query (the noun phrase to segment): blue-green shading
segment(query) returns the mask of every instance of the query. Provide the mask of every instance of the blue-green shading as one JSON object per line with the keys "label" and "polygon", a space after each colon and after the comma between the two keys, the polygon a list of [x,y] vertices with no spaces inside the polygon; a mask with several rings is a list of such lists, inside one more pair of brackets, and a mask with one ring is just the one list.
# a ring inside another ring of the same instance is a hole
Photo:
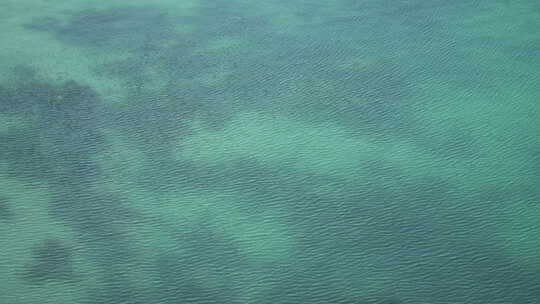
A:
{"label": "blue-green shading", "polygon": [[539,48],[540,4],[530,0],[485,0],[473,1],[415,0],[259,1],[191,0],[155,2],[115,0],[105,3],[24,0],[10,3],[0,13],[0,46],[0,83],[0,236],[0,266],[0,284],[9,291],[0,294],[0,303],[36,303],[44,297],[55,303],[302,303],[379,304],[435,303],[521,304],[536,303],[540,297],[540,167]]}

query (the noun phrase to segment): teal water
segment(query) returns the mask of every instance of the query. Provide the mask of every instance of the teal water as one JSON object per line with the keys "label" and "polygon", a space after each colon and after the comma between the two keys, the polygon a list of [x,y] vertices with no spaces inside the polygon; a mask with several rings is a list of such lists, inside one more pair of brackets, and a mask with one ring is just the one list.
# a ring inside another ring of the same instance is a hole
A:
{"label": "teal water", "polygon": [[99,1],[1,0],[0,5],[0,304],[48,303],[182,303],[499,304],[540,303],[540,189],[540,2],[531,0],[409,0],[261,1],[227,0]]}

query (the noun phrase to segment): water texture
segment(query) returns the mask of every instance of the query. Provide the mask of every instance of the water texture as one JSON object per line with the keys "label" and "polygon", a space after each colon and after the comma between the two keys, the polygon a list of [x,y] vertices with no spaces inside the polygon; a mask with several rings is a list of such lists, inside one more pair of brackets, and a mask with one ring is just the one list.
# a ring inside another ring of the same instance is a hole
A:
{"label": "water texture", "polygon": [[2,0],[0,14],[0,304],[77,303],[190,303],[483,304],[537,304],[540,298],[540,66],[540,2],[531,0],[337,0],[333,1],[281,0],[226,0],[100,1]]}

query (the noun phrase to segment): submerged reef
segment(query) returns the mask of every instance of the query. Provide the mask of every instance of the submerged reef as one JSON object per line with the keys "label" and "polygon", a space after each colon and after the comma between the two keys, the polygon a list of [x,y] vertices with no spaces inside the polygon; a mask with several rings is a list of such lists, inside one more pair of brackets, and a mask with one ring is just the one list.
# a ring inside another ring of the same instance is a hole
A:
{"label": "submerged reef", "polygon": [[63,282],[74,281],[75,275],[72,263],[70,249],[59,240],[57,239],[47,239],[33,248],[32,253],[32,262],[27,265],[26,270],[22,273],[23,278],[32,283],[44,283],[50,281],[56,281]]}
{"label": "submerged reef", "polygon": [[0,220],[5,219],[10,219],[12,216],[11,209],[10,211],[9,205],[9,201],[7,197],[0,196]]}
{"label": "submerged reef", "polygon": [[96,114],[97,106],[100,100],[97,94],[92,88],[73,81],[68,81],[61,83],[50,82],[39,78],[30,68],[20,67],[15,70],[13,80],[4,86],[0,85],[0,111],[6,116],[21,122],[20,127],[12,128],[8,131],[0,134],[0,141],[6,144],[0,146],[0,155],[6,163],[12,174],[21,175],[29,175],[33,177],[50,177],[52,173],[57,177],[71,175],[65,181],[71,181],[75,175],[77,180],[90,176],[95,169],[91,166],[90,155],[99,148],[102,140],[98,130],[99,123]]}

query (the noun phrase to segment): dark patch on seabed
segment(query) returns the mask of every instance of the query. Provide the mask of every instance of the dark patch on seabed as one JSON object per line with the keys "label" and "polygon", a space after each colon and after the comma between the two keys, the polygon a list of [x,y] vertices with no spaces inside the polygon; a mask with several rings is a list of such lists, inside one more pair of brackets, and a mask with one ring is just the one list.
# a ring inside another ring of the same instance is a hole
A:
{"label": "dark patch on seabed", "polygon": [[77,276],[73,269],[72,258],[72,254],[70,248],[57,239],[48,239],[33,247],[32,252],[32,261],[26,268],[22,275],[24,279],[33,284],[42,284],[50,281],[67,282],[76,282]]}
{"label": "dark patch on seabed", "polygon": [[89,9],[77,12],[71,15],[68,21],[64,23],[57,19],[53,18],[38,19],[32,23],[25,25],[30,29],[54,33],[59,40],[65,43],[85,47],[94,47],[99,48],[104,47],[119,46],[123,49],[127,49],[138,46],[141,42],[139,39],[147,35],[159,36],[163,28],[160,26],[163,20],[164,13],[152,7],[121,7],[116,9],[98,10]]}
{"label": "dark patch on seabed", "polygon": [[[221,303],[234,300],[235,280],[234,272],[240,269],[246,269],[250,267],[245,258],[233,241],[217,232],[210,216],[208,219],[202,220],[192,232],[187,233],[173,230],[173,235],[178,235],[177,240],[189,252],[185,253],[163,253],[156,262],[155,269],[164,293],[154,300],[165,300],[169,297],[176,298],[191,299],[196,302]],[[195,280],[197,269],[219,269],[221,274],[215,290],[202,286]],[[191,267],[189,263],[197,263],[198,267]]]}
{"label": "dark patch on seabed", "polygon": [[99,100],[95,92],[90,88],[71,81],[60,84],[51,84],[37,78],[31,69],[19,68],[14,74],[16,79],[25,79],[16,83],[14,87],[0,88],[2,102],[0,106],[0,111],[7,115],[13,115],[24,120],[30,124],[28,128],[14,130],[0,135],[0,140],[3,144],[0,148],[0,155],[5,159],[9,159],[10,172],[20,175],[28,174],[34,177],[40,177],[44,180],[56,180],[62,183],[77,184],[95,176],[96,172],[90,159],[91,155],[101,146],[102,140],[98,132],[99,119],[95,114]]}
{"label": "dark patch on seabed", "polygon": [[13,215],[11,209],[10,211],[9,203],[9,199],[6,197],[0,195],[0,219],[5,219],[3,220],[10,219]]}
{"label": "dark patch on seabed", "polygon": [[[18,119],[24,119],[30,126],[20,130],[16,129],[0,135],[0,154],[7,162],[9,170],[7,174],[26,179],[30,178],[48,182],[53,195],[49,207],[50,214],[75,229],[92,249],[88,252],[99,263],[110,269],[118,268],[130,261],[130,250],[121,232],[115,223],[119,220],[126,222],[133,219],[133,213],[121,207],[122,199],[112,194],[97,193],[88,186],[100,176],[100,171],[92,159],[92,155],[100,150],[105,143],[99,131],[103,123],[99,110],[100,98],[93,89],[73,81],[58,84],[47,81],[36,76],[31,69],[22,67],[13,72],[15,81],[8,87],[0,87],[3,114],[16,115]],[[69,250],[58,240],[49,240],[34,249],[35,263],[29,265],[24,277],[33,282],[38,280],[69,281],[73,280]]]}
{"label": "dark patch on seabed", "polygon": [[[170,29],[172,25],[166,14],[156,8],[117,7],[103,10],[85,10],[72,15],[66,25],[55,20],[53,27],[48,20],[39,20],[29,25],[29,29],[51,32],[60,41],[80,47],[94,47],[118,49],[128,54],[128,58],[114,63],[95,67],[95,72],[102,76],[119,78],[130,89],[126,98],[129,105],[103,113],[107,116],[109,122],[138,144],[147,147],[159,147],[162,152],[144,149],[152,154],[154,160],[166,158],[175,134],[171,131],[180,126],[195,113],[202,113],[210,125],[222,125],[226,115],[224,108],[218,103],[223,99],[218,96],[215,89],[198,85],[178,86],[178,80],[193,78],[224,62],[209,56],[191,54],[194,49],[214,37],[210,33],[217,29],[208,28],[209,25],[218,23],[215,18],[235,19],[218,14],[207,24],[198,20],[184,20],[196,24],[197,32],[186,35],[176,34]],[[163,77],[163,89],[148,89],[146,83],[150,80],[147,71],[149,67],[159,68]],[[238,31],[245,30],[244,26],[231,27],[236,21],[226,27],[220,26],[219,30]]]}

